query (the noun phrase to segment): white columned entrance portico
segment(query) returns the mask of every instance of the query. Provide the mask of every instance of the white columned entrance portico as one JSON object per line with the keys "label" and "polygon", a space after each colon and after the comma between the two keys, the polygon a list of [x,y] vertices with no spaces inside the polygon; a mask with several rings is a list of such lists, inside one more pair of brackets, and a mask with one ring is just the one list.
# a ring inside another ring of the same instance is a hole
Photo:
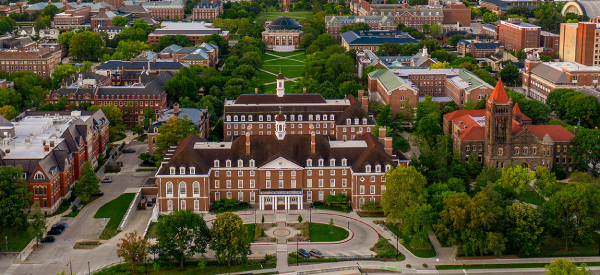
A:
{"label": "white columned entrance portico", "polygon": [[272,209],[277,209],[278,204],[284,205],[284,210],[289,210],[293,204],[297,204],[297,209],[299,210],[303,209],[302,203],[303,201],[303,193],[302,189],[263,189],[259,191],[259,210],[265,210],[266,206],[270,205]]}

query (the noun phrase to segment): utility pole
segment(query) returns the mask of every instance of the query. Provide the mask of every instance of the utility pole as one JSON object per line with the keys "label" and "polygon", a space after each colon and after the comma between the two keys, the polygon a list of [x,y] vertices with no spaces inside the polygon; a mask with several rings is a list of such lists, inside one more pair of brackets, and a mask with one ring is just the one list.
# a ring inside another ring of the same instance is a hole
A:
{"label": "utility pole", "polygon": [[66,265],[70,267],[70,275],[72,275],[72,266],[71,261],[68,262],[70,263]]}

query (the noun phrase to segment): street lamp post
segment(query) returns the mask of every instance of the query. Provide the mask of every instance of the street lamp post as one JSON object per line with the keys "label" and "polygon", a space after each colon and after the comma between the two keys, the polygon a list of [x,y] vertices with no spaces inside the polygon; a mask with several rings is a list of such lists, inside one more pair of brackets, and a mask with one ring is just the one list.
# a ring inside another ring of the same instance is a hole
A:
{"label": "street lamp post", "polygon": [[362,273],[362,269],[358,263],[357,264],[358,268],[361,275],[362,275],[363,271]]}
{"label": "street lamp post", "polygon": [[70,275],[72,275],[72,266],[71,261],[68,262],[70,263],[66,265],[70,267]]}
{"label": "street lamp post", "polygon": [[8,236],[5,236],[6,242],[6,250],[8,253]]}
{"label": "street lamp post", "polygon": [[88,262],[88,275],[92,274],[91,273],[90,266],[90,262]]}
{"label": "street lamp post", "polygon": [[299,264],[299,254],[298,256],[299,252],[299,241],[297,238],[297,252],[296,250],[297,260],[296,258],[297,262],[297,267]]}

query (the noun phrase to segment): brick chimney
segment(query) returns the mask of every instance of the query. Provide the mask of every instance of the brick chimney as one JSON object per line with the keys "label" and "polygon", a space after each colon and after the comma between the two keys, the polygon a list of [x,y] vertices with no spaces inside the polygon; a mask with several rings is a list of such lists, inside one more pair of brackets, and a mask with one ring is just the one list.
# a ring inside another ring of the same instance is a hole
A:
{"label": "brick chimney", "polygon": [[316,140],[315,142],[316,137],[314,129],[314,126],[311,124],[310,130],[311,134],[311,154],[315,154],[316,150]]}
{"label": "brick chimney", "polygon": [[369,109],[368,102],[368,97],[364,95],[364,90],[359,90],[359,99],[361,102],[362,107],[364,111],[368,113]]}
{"label": "brick chimney", "polygon": [[379,142],[383,144],[385,144],[386,132],[386,127],[380,127],[379,130]]}
{"label": "brick chimney", "polygon": [[250,155],[250,126],[247,132],[246,130],[246,141],[245,143],[246,155]]}
{"label": "brick chimney", "polygon": [[386,136],[384,145],[385,151],[388,155],[392,156],[392,149],[393,138],[391,137],[387,137]]}
{"label": "brick chimney", "polygon": [[50,147],[52,147],[52,149],[55,145],[55,141],[50,141]]}
{"label": "brick chimney", "polygon": [[48,145],[45,145],[44,147],[44,151],[47,152],[49,152],[50,148]]}
{"label": "brick chimney", "polygon": [[306,87],[303,87],[303,94],[306,94],[306,89],[307,91]]}
{"label": "brick chimney", "polygon": [[173,107],[173,111],[176,116],[178,114],[180,110],[179,109],[179,105],[178,103],[174,103]]}

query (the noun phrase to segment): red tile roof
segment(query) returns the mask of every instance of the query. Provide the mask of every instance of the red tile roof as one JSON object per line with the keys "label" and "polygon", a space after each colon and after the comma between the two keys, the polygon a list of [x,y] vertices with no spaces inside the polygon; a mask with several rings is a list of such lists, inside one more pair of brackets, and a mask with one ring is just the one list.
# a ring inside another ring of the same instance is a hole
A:
{"label": "red tile roof", "polygon": [[522,112],[517,102],[514,106],[512,111],[514,115],[520,114],[521,116],[521,120],[524,121],[531,121],[531,118],[530,118],[523,113]]}
{"label": "red tile roof", "polygon": [[551,137],[553,141],[570,141],[575,135],[560,125],[524,125],[521,127],[528,129],[541,139],[547,134]]}
{"label": "red tile roof", "polygon": [[492,102],[494,100],[499,104],[504,104],[508,103],[508,96],[502,83],[501,79],[500,78],[488,100],[488,102]]}
{"label": "red tile roof", "polygon": [[468,127],[467,129],[460,132],[459,139],[463,141],[483,141],[485,138],[485,127]]}
{"label": "red tile roof", "polygon": [[473,117],[480,117],[485,116],[485,110],[459,110],[452,112],[444,115],[444,116],[447,120],[451,121],[455,118],[461,117],[465,115],[469,115]]}

